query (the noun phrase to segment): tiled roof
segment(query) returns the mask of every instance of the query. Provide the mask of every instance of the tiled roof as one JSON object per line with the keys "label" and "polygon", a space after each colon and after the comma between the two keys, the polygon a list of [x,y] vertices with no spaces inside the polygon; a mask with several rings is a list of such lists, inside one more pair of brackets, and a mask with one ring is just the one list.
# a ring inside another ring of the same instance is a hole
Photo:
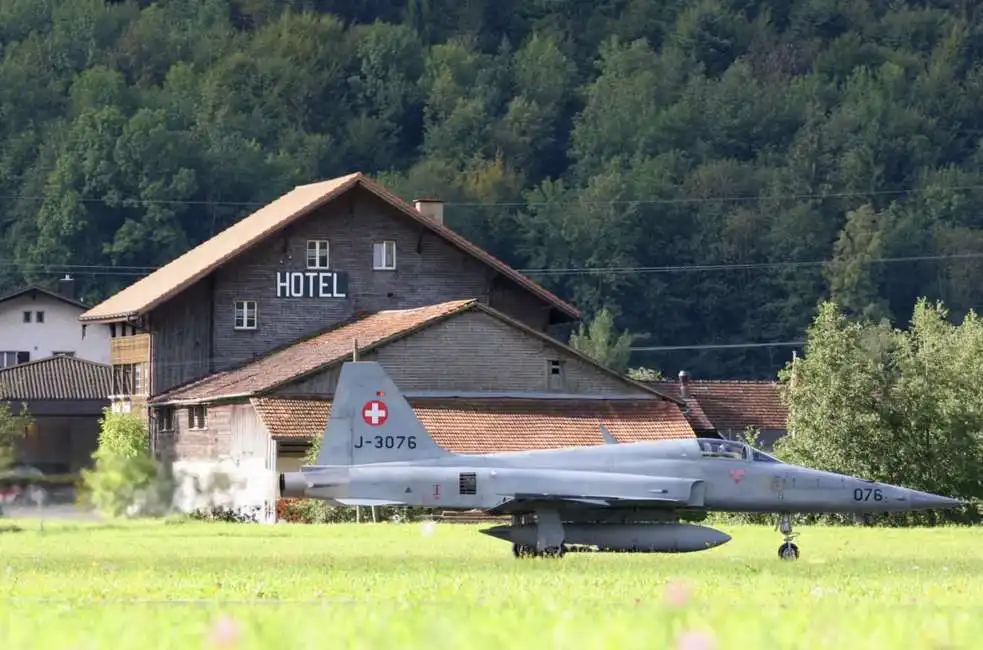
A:
{"label": "tiled roof", "polygon": [[234,395],[250,395],[259,391],[267,390],[349,357],[353,350],[353,341],[357,341],[360,350],[368,350],[391,338],[403,336],[436,320],[472,306],[476,300],[458,300],[420,308],[382,311],[344,322],[321,333],[294,343],[235,369],[215,374],[156,396],[152,401],[156,403],[189,400],[205,400]]}
{"label": "tiled roof", "polygon": [[534,330],[474,299],[452,301],[419,308],[380,311],[336,325],[323,332],[298,341],[234,369],[217,373],[175,388],[152,398],[149,402],[159,404],[173,402],[203,402],[221,398],[251,396],[266,392],[324,370],[349,358],[353,349],[353,341],[357,341],[359,349],[365,352],[410,335],[451,316],[471,310],[479,310],[511,326],[518,328],[551,344],[563,348],[604,372],[666,399],[673,400],[679,399],[662,395],[654,388],[627,378],[601,366],[591,359],[540,332]]}
{"label": "tiled roof", "polygon": [[[600,424],[604,425],[619,442],[695,437],[694,433],[677,404],[660,399],[560,399],[470,398],[413,398],[409,400],[418,418],[439,445],[455,453],[487,453],[601,444]],[[330,400],[257,398],[251,402],[273,437],[280,439],[313,439],[323,434],[330,414]]]}
{"label": "tiled roof", "polygon": [[[698,405],[712,427],[719,431],[742,431],[750,425],[763,430],[786,430],[788,411],[781,398],[781,383],[769,381],[711,380],[691,380],[687,384],[688,404],[694,403]],[[649,383],[659,391],[676,397],[680,397],[680,386],[678,382],[663,381]],[[696,430],[705,430],[701,423],[694,419],[692,410],[690,416]]]}
{"label": "tiled roof", "polygon": [[435,234],[537,295],[557,309],[578,320],[579,311],[530,279],[461,236],[443,224],[423,215],[413,207],[361,173],[358,172],[326,181],[299,186],[162,267],[82,314],[79,320],[86,321],[114,320],[147,312],[180,292],[238,255],[294,222],[359,185],[378,196]]}
{"label": "tiled roof", "polygon": [[18,365],[0,371],[0,399],[9,400],[37,401],[52,400],[104,400],[108,402],[108,397],[112,391],[112,370],[110,366],[82,359],[61,355],[57,355]]}

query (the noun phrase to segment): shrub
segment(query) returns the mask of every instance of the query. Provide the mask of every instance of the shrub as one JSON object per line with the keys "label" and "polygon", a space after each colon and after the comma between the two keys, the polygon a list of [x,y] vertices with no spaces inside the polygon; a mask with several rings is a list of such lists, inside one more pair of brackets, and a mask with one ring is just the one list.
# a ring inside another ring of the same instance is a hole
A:
{"label": "shrub", "polygon": [[133,414],[114,413],[106,409],[101,420],[98,448],[93,454],[94,469],[82,471],[82,488],[85,498],[100,512],[111,517],[158,514],[168,509],[173,484],[149,454],[149,439],[145,423]]}

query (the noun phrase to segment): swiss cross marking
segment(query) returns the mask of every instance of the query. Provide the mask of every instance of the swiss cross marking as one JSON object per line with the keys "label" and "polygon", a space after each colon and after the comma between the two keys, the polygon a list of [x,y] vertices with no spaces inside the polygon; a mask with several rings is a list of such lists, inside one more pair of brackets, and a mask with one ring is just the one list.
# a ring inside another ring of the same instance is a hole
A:
{"label": "swiss cross marking", "polygon": [[380,426],[385,423],[388,417],[388,412],[385,403],[379,400],[373,400],[364,404],[362,415],[364,421],[371,426]]}

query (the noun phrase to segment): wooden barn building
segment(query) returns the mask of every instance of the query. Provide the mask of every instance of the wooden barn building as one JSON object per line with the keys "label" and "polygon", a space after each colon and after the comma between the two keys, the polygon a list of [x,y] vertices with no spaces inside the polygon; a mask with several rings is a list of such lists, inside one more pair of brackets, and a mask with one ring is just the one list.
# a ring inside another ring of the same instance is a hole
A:
{"label": "wooden barn building", "polygon": [[457,451],[486,451],[601,443],[600,422],[622,440],[694,436],[683,401],[605,369],[553,337],[554,328],[578,321],[579,311],[444,225],[442,204],[433,200],[410,205],[359,172],[333,180],[300,186],[86,312],[81,321],[110,325],[114,408],[148,414],[155,453],[198,473],[218,463],[264,480],[243,491],[246,500],[267,502],[275,473],[297,465],[311,439],[323,431],[340,366],[358,345],[361,359],[381,362],[439,443]]}

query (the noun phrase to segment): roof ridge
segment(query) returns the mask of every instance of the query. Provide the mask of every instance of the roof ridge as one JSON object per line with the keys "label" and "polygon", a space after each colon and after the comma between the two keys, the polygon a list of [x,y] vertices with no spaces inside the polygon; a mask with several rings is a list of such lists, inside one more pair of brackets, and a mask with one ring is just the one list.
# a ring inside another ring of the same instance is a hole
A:
{"label": "roof ridge", "polygon": [[85,364],[97,367],[106,368],[112,367],[108,364],[105,364],[87,359],[61,354],[53,354],[48,356],[38,358],[22,363],[0,369],[0,373],[8,372],[12,370],[25,368],[53,362],[56,360],[64,360],[69,363],[76,363]]}
{"label": "roof ridge", "polygon": [[265,241],[297,220],[309,216],[312,212],[342,196],[356,186],[360,186],[441,238],[448,244],[486,265],[571,318],[580,318],[580,311],[539,284],[447,226],[423,215],[413,206],[378,182],[359,171],[347,175],[305,185],[299,185],[230,225],[212,237],[187,250],[164,265],[89,309],[79,316],[81,322],[119,320],[154,309],[214,272],[218,268]]}
{"label": "roof ridge", "polygon": [[37,283],[32,283],[6,294],[0,295],[0,303],[2,303],[19,297],[31,291],[38,291],[54,299],[73,306],[86,310],[92,308],[92,305],[88,305],[76,299],[71,298]]}

